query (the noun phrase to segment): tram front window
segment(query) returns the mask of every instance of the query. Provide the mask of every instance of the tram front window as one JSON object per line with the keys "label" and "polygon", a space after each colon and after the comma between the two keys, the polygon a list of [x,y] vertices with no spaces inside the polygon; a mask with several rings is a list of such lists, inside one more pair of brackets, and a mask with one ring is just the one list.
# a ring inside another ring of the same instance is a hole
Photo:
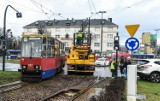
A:
{"label": "tram front window", "polygon": [[23,38],[22,43],[22,57],[41,57],[42,49],[42,40],[39,38]]}

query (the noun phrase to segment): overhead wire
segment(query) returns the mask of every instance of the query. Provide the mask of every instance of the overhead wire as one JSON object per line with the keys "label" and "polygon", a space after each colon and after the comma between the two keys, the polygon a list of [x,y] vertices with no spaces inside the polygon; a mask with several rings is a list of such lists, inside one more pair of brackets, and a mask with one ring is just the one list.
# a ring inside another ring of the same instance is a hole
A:
{"label": "overhead wire", "polygon": [[93,2],[91,1],[93,0],[90,0],[91,3],[95,11],[96,13],[97,11]]}
{"label": "overhead wire", "polygon": [[[90,0],[88,0],[88,2],[90,13],[90,15],[91,13],[90,18],[98,14],[96,9],[92,1]],[[92,11],[92,10],[92,5],[94,9],[94,11]]]}
{"label": "overhead wire", "polygon": [[18,6],[22,8],[21,9],[27,10],[29,11],[33,10],[31,11],[34,12],[42,13],[42,12],[34,8],[29,7],[31,6],[27,6],[17,3],[16,1],[16,3],[9,0],[6,0],[9,2],[17,6],[18,8]]}
{"label": "overhead wire", "polygon": [[88,0],[89,8],[90,12],[92,13],[91,5],[90,4],[90,0]]}
{"label": "overhead wire", "polygon": [[[110,13],[114,12],[115,14],[120,13],[123,11],[131,8],[143,3],[144,2],[149,1],[147,0],[144,0],[137,2],[128,6],[123,7],[121,8],[117,8],[109,10],[105,10],[109,13],[112,12]],[[114,15],[113,13],[112,15]]]}
{"label": "overhead wire", "polygon": [[[49,18],[48,13],[43,10],[43,6],[35,1],[35,0],[31,0],[31,1],[36,7],[42,11],[42,13],[45,14],[48,19],[51,19]],[[40,5],[38,6],[38,5]],[[38,5],[37,5],[38,4]],[[40,7],[39,7],[40,6]]]}
{"label": "overhead wire", "polygon": [[[53,16],[57,15],[57,16],[60,16],[60,17],[64,18],[61,13],[55,13],[55,12],[53,12],[51,9],[49,9],[43,5],[35,1],[35,0],[31,0],[33,4],[34,3],[47,16],[48,19],[50,19]],[[49,16],[49,13],[44,11],[44,9],[48,11],[51,13],[51,16]],[[40,5],[38,6],[38,5]],[[39,6],[41,6],[39,7]]]}

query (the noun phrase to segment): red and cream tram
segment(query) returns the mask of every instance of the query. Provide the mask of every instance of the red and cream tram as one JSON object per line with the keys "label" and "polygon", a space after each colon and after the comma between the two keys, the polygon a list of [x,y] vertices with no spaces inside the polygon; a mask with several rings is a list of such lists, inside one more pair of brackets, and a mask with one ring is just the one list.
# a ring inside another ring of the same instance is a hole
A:
{"label": "red and cream tram", "polygon": [[22,41],[21,56],[20,61],[21,69],[19,69],[19,73],[20,71],[22,75],[21,78],[22,81],[37,81],[48,78],[52,76],[61,71],[65,64],[65,59],[64,44],[60,41],[57,39],[46,34],[23,34],[22,37]]}

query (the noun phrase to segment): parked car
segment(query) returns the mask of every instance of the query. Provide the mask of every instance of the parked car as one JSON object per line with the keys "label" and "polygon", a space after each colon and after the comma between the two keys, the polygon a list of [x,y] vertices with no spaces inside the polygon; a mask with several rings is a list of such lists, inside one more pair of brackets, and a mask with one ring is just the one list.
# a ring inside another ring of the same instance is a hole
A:
{"label": "parked car", "polygon": [[148,79],[152,82],[160,82],[160,59],[135,59],[137,60],[132,60],[137,63],[137,75],[142,79]]}
{"label": "parked car", "polygon": [[106,58],[99,58],[95,61],[95,65],[97,65],[104,66],[109,65],[109,60]]}

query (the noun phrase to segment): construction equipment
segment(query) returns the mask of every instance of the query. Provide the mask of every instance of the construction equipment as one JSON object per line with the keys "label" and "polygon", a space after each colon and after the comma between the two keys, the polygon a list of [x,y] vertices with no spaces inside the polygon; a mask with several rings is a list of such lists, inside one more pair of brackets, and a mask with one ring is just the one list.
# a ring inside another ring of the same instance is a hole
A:
{"label": "construction equipment", "polygon": [[82,22],[82,29],[80,30],[83,34],[83,36],[81,42],[82,43],[77,43],[77,36],[78,38],[77,34],[79,33],[74,33],[73,38],[73,45],[70,49],[70,51],[67,57],[67,66],[68,72],[94,72],[95,68],[95,55],[92,51],[91,46],[91,34],[89,29],[88,32],[85,32],[84,29],[84,25]]}

